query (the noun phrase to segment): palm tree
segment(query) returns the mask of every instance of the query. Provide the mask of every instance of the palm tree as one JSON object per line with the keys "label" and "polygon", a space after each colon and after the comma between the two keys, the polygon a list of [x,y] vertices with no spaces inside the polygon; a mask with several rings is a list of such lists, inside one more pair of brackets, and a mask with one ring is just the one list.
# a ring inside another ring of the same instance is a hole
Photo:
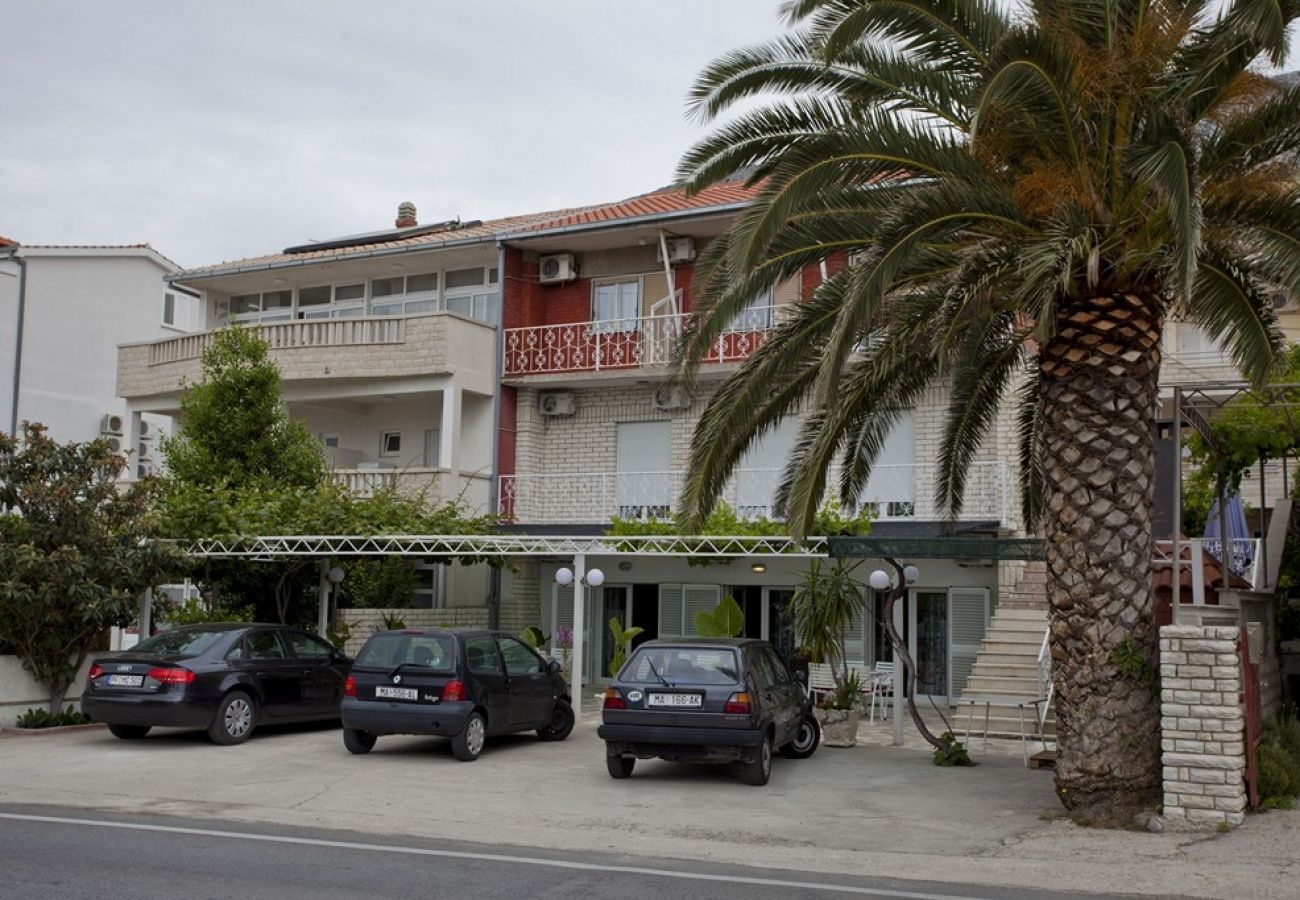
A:
{"label": "palm tree", "polygon": [[1262,381],[1283,346],[1268,294],[1300,295],[1300,199],[1291,170],[1300,139],[1300,88],[1285,89],[1255,71],[1284,61],[1288,26],[1300,13],[1300,0],[1238,0],[1214,18],[1207,3],[1165,0],[797,0],[787,6],[791,32],[770,44],[725,54],[702,72],[691,94],[692,109],[705,120],[731,113],[683,158],[679,175],[691,191],[736,176],[761,186],[757,200],[702,255],[695,283],[700,320],[684,341],[680,377],[689,381],[707,347],[756,293],[826,260],[848,259],[713,396],[697,428],[682,502],[689,519],[705,516],[747,446],[793,411],[807,416],[777,496],[795,536],[807,535],[834,462],[842,466],[836,487],[845,502],[858,496],[891,425],[937,377],[951,386],[936,498],[951,516],[960,511],[967,465],[1006,402],[1017,412],[1026,522],[1037,523],[1045,538],[1058,722],[1057,789],[1066,807],[1115,816],[1151,800],[1160,784],[1158,699],[1149,687],[1158,644],[1152,618],[1153,427],[1163,325],[1170,316],[1199,325],[1224,341],[1247,377]]}

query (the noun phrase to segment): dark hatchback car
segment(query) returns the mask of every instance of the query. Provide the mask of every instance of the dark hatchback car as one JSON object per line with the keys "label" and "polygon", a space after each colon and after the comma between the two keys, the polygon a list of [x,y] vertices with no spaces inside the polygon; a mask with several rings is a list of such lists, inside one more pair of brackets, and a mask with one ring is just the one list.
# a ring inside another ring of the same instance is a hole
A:
{"label": "dark hatchback car", "polygon": [[745,782],[763,786],[769,780],[774,749],[795,760],[811,756],[820,742],[820,731],[803,684],[794,676],[769,643],[754,639],[698,639],[651,640],[638,647],[606,692],[598,735],[606,742],[607,767],[612,778],[629,778],[637,758],[660,758],[673,761],[740,763]]}
{"label": "dark hatchback car", "polygon": [[341,703],[345,747],[355,754],[371,751],[378,736],[396,734],[450,736],[454,755],[463,762],[478,759],[488,736],[533,730],[544,740],[564,740],[575,723],[568,688],[557,663],[545,660],[519,639],[502,632],[471,630],[408,629],[374,634],[359,651]]}
{"label": "dark hatchback car", "polygon": [[96,659],[90,668],[87,688],[81,700],[82,712],[94,721],[107,723],[112,734],[123,739],[142,738],[155,726],[204,728],[216,744],[235,744],[247,739],[257,725],[338,718],[343,685],[351,664],[343,652],[318,637],[300,629],[274,625],[217,623],[180,627],[144,640],[133,649]]}

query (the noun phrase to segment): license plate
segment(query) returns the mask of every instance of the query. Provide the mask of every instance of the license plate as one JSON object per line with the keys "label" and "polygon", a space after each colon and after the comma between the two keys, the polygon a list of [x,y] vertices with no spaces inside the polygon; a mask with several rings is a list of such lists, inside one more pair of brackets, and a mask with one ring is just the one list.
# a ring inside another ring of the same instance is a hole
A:
{"label": "license plate", "polygon": [[112,686],[135,687],[142,687],[143,679],[143,675],[130,675],[112,674],[107,676],[107,685]]}
{"label": "license plate", "polygon": [[377,686],[375,689],[375,697],[380,698],[410,700],[414,700],[418,699],[418,689],[414,688],[399,687]]}
{"label": "license plate", "polygon": [[648,705],[653,706],[682,707],[698,708],[702,706],[702,694],[677,694],[655,693],[648,694]]}

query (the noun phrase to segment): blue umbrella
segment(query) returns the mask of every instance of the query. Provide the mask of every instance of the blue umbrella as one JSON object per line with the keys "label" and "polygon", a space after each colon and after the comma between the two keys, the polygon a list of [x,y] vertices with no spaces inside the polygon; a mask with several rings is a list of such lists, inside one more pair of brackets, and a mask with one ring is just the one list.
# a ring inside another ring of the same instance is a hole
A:
{"label": "blue umbrella", "polygon": [[[1226,506],[1227,534],[1232,550],[1230,567],[1237,574],[1241,576],[1252,564],[1253,545],[1249,543],[1237,543],[1252,538],[1248,529],[1242,500],[1239,493],[1232,493],[1228,498]],[[1209,512],[1203,537],[1215,540],[1211,554],[1218,548],[1217,542],[1220,537],[1220,518],[1217,498],[1214,499]],[[1222,559],[1224,554],[1217,553],[1218,558]]]}

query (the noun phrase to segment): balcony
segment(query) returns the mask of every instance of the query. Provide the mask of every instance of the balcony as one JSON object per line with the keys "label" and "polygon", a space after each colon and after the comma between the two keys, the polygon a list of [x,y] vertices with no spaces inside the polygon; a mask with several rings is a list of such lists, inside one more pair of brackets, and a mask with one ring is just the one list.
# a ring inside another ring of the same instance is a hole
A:
{"label": "balcony", "polygon": [[[604,523],[615,517],[626,519],[669,519],[677,513],[684,472],[678,471],[653,472],[591,472],[502,476],[500,480],[500,508],[505,519],[526,524]],[[933,501],[938,469],[928,464],[878,466],[859,502],[877,520],[936,520],[944,517]],[[1014,521],[1011,466],[1001,462],[973,463],[968,470],[964,508],[959,519],[995,521],[1008,528]],[[782,474],[782,469],[743,469],[735,473],[720,498],[745,519],[774,518],[773,499]],[[831,472],[831,483],[837,482],[838,472]]]}
{"label": "balcony", "polygon": [[[503,374],[506,378],[624,370],[665,365],[671,362],[679,342],[695,318],[691,312],[622,319],[521,327],[505,330]],[[775,305],[744,310],[732,328],[717,337],[704,359],[708,363],[737,363],[749,358],[766,340],[772,329],[787,313],[787,306]]]}
{"label": "balcony", "polygon": [[436,504],[449,500],[461,499],[473,513],[487,512],[490,479],[487,475],[471,474],[452,475],[446,468],[426,467],[409,467],[400,469],[358,468],[336,468],[331,471],[332,478],[358,496],[370,497],[383,488],[395,488],[399,494],[410,497],[423,494],[430,504]]}
{"label": "balcony", "polygon": [[[249,326],[268,342],[271,358],[279,364],[284,380],[420,375],[468,371],[490,375],[494,353],[494,329],[488,325],[454,313],[441,312],[411,317],[369,317],[265,323]],[[216,331],[208,331],[143,343],[125,344],[118,347],[118,395],[128,399],[179,394],[182,380],[193,382],[199,378],[201,353],[213,342]]]}

